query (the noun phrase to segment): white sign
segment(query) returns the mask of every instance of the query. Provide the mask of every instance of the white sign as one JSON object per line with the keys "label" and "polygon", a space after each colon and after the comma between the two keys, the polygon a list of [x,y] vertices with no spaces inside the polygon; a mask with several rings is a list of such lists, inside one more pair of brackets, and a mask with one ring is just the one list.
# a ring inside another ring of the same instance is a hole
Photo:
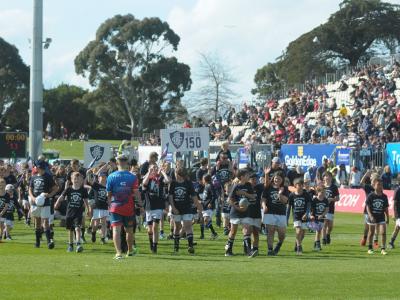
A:
{"label": "white sign", "polygon": [[138,149],[138,162],[139,164],[143,164],[145,162],[149,159],[150,153],[155,152],[159,155],[159,159],[161,155],[161,147],[159,146],[139,146]]}
{"label": "white sign", "polygon": [[201,128],[191,128],[169,129],[161,129],[161,136],[162,152],[166,147],[168,152],[176,152],[195,151],[208,150],[209,144],[209,127],[203,127]]}
{"label": "white sign", "polygon": [[89,165],[93,164],[92,167],[97,165],[101,162],[108,162],[111,157],[111,145],[107,143],[103,143],[85,142],[84,145],[84,167],[89,167]]}

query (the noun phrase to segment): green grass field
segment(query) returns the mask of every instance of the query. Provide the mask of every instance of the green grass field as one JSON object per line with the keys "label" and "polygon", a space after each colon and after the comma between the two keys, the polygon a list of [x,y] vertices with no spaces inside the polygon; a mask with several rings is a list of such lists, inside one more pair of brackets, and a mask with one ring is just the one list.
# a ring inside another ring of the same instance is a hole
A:
{"label": "green grass field", "polygon": [[[68,141],[57,140],[53,141],[43,141],[43,148],[44,150],[48,149],[60,151],[60,158],[71,159],[71,158],[84,159],[84,142],[80,142],[79,140]],[[90,142],[95,142],[108,143],[112,146],[119,146],[122,140],[90,140]]]}
{"label": "green grass field", "polygon": [[[140,251],[138,255],[118,261],[113,260],[114,251],[111,243],[104,245],[88,243],[84,245],[84,253],[66,253],[66,230],[57,226],[55,234],[56,246],[54,250],[49,250],[44,246],[40,249],[33,248],[34,236],[33,230],[17,221],[13,234],[14,241],[6,241],[0,244],[0,253],[2,286],[0,299],[173,299],[398,299],[397,279],[400,274],[400,249],[390,250],[386,257],[377,252],[372,256],[366,253],[366,248],[359,246],[363,219],[361,215],[341,213],[336,216],[336,222],[331,245],[323,247],[323,251],[316,253],[312,251],[313,235],[308,233],[304,242],[304,254],[300,257],[293,252],[294,242],[294,234],[291,226],[279,256],[267,258],[265,236],[261,237],[260,256],[250,259],[242,255],[241,236],[236,240],[234,249],[235,257],[224,257],[224,246],[226,239],[219,228],[220,239],[216,240],[197,240],[196,255],[191,257],[186,251],[186,241],[181,241],[181,253],[177,256],[172,255],[172,241],[164,240],[159,242],[159,255],[150,254],[147,235],[143,229],[136,237]],[[393,229],[393,222],[388,230],[388,237]],[[198,225],[194,226],[198,237]]]}

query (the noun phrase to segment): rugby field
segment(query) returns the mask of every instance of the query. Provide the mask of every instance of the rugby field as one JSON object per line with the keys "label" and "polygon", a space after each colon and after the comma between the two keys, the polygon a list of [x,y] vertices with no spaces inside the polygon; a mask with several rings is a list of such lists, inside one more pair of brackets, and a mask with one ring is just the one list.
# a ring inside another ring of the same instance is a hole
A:
{"label": "rugby field", "polygon": [[[147,236],[144,229],[136,235],[140,252],[137,256],[117,261],[113,260],[114,251],[111,243],[104,245],[88,243],[84,245],[84,253],[66,253],[66,232],[64,228],[56,227],[55,239],[57,244],[54,250],[49,250],[43,245],[41,249],[33,248],[34,236],[32,229],[17,221],[13,234],[13,241],[0,242],[0,270],[1,286],[0,299],[212,299],[398,299],[398,279],[400,275],[400,242],[399,249],[390,250],[387,256],[383,256],[378,252],[371,256],[366,253],[367,248],[358,246],[362,230],[362,216],[353,214],[336,214],[336,225],[332,237],[332,245],[324,247],[320,253],[312,252],[313,234],[307,234],[304,243],[304,255],[298,258],[293,251],[294,245],[294,234],[290,226],[287,238],[278,257],[267,257],[265,236],[261,236],[260,256],[250,259],[241,255],[242,250],[241,235],[236,241],[234,248],[235,257],[224,257],[224,245],[227,239],[218,228],[220,237],[217,241],[196,239],[197,243],[195,256],[190,256],[186,251],[186,241],[181,241],[181,253],[177,256],[172,256],[172,241],[164,240],[159,243],[159,255],[150,255]],[[394,224],[392,220],[388,232],[389,239]],[[200,226],[195,225],[197,239]]]}

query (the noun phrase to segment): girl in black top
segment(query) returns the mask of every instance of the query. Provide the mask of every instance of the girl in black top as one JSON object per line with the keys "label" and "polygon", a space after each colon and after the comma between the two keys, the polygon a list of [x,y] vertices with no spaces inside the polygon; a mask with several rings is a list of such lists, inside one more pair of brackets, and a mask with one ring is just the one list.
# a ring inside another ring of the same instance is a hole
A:
{"label": "girl in black top", "polygon": [[329,202],[329,210],[324,223],[323,234],[323,244],[325,245],[331,243],[331,233],[333,229],[333,221],[335,209],[335,204],[339,199],[339,191],[337,187],[334,183],[332,173],[326,171],[323,175],[324,184],[326,196]]}

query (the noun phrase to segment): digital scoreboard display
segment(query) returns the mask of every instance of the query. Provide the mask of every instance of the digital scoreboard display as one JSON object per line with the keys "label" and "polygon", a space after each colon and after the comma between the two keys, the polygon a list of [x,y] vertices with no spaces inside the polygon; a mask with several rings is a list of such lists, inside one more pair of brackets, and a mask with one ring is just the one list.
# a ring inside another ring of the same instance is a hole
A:
{"label": "digital scoreboard display", "polygon": [[26,149],[27,139],[27,134],[19,132],[0,132],[0,158],[25,158],[27,153]]}

